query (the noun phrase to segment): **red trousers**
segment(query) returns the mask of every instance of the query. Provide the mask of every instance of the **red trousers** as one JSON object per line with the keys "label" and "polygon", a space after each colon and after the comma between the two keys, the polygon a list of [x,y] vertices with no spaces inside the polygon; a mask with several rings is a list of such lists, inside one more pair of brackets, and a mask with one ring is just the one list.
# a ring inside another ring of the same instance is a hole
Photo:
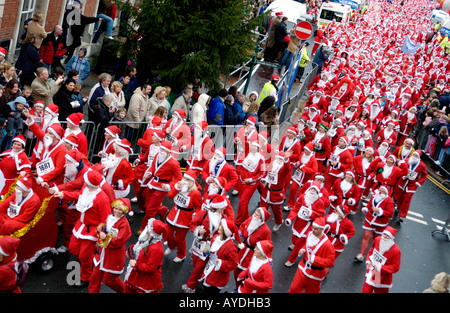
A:
{"label": "red trousers", "polygon": [[290,186],[289,196],[288,200],[287,205],[288,206],[292,208],[295,204],[297,200],[298,196],[297,198],[298,189],[300,188],[299,184],[295,181],[293,180],[291,185]]}
{"label": "red trousers", "polygon": [[294,245],[294,247],[288,259],[289,262],[293,263],[297,260],[300,249],[305,243],[306,241],[306,237],[300,237],[293,235],[292,236],[292,242]]}
{"label": "red trousers", "polygon": [[145,204],[146,202],[145,210],[145,214],[140,228],[141,232],[147,225],[149,219],[153,218],[157,215],[164,216],[168,207],[162,206],[162,202],[167,194],[167,192],[153,189],[148,189],[148,187],[145,191]]}
{"label": "red trousers", "polygon": [[189,231],[189,228],[183,228],[174,226],[168,223],[166,224],[168,229],[167,234],[167,240],[168,246],[172,251],[175,247],[177,250],[177,257],[180,258],[185,258],[186,256],[186,236]]}
{"label": "red trousers", "polygon": [[79,239],[72,235],[69,245],[69,249],[70,253],[78,258],[81,264],[81,281],[89,282],[91,277],[93,265],[93,258],[96,248],[96,241],[89,240],[85,239]]}
{"label": "red trousers", "polygon": [[389,288],[380,288],[374,287],[366,283],[365,282],[362,289],[362,293],[389,293]]}
{"label": "red trousers", "polygon": [[408,192],[404,192],[404,190],[401,194],[400,192],[397,199],[397,207],[399,211],[398,216],[402,218],[406,218],[407,215],[409,210],[412,199],[414,195],[414,193]]}
{"label": "red trousers", "polygon": [[266,203],[262,198],[260,202],[260,207],[263,207],[267,209],[268,211],[269,207],[271,207],[274,217],[275,224],[277,225],[282,224],[283,220],[282,215],[281,204],[272,204]]}
{"label": "red trousers", "polygon": [[107,272],[100,270],[100,266],[95,266],[92,272],[89,287],[88,289],[89,293],[99,293],[101,288],[102,280],[106,286],[107,286],[117,293],[123,293],[125,286],[124,282],[120,279],[120,274],[115,274]]}
{"label": "red trousers", "polygon": [[304,273],[298,268],[292,282],[289,290],[288,293],[303,293],[301,292],[310,293],[319,293],[321,288],[321,280],[315,280],[308,277],[304,275]]}
{"label": "red trousers", "polygon": [[202,276],[205,267],[207,263],[208,259],[204,261],[195,255],[192,255],[193,261],[193,269],[191,274],[187,282],[187,286],[191,289],[195,290],[198,286],[199,280]]}
{"label": "red trousers", "polygon": [[63,232],[62,230],[62,235],[63,245],[68,248],[72,235],[72,231],[81,214],[78,210],[74,209],[69,209],[67,204],[66,204],[62,207],[58,208],[58,213],[59,213],[62,224]]}
{"label": "red trousers", "polygon": [[251,185],[247,184],[240,184],[239,191],[239,203],[237,215],[235,219],[236,226],[241,224],[250,216],[249,211],[249,206],[248,206],[251,199],[258,186],[258,184]]}

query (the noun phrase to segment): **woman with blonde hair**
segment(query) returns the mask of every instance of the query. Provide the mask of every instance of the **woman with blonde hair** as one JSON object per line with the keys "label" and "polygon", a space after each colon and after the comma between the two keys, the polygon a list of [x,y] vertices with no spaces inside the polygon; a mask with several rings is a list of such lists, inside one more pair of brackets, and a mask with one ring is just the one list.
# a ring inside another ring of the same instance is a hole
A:
{"label": "woman with blonde hair", "polygon": [[122,89],[123,85],[119,81],[116,81],[112,82],[110,87],[111,93],[114,99],[113,102],[117,108],[117,109],[121,109],[125,107],[125,102],[126,104],[124,93]]}
{"label": "woman with blonde hair", "polygon": [[145,119],[145,121],[149,121],[149,117],[152,116],[158,107],[162,106],[166,108],[169,113],[170,111],[170,104],[166,98],[167,91],[165,87],[159,86],[157,86],[154,91],[153,95],[149,98],[148,103],[148,107]]}
{"label": "woman with blonde hair", "polygon": [[15,67],[12,64],[8,63],[4,63],[0,68],[0,84],[1,86],[5,86],[10,80],[15,79],[17,80],[18,79]]}
{"label": "woman with blonde hair", "polygon": [[44,40],[47,36],[47,33],[42,25],[42,23],[44,19],[44,14],[40,12],[35,12],[31,21],[29,21],[26,34],[25,41],[28,42],[33,43],[36,48],[40,49],[43,38]]}
{"label": "woman with blonde hair", "polygon": [[449,293],[450,291],[450,277],[446,272],[442,272],[437,274],[436,274],[434,278],[431,282],[431,286],[423,291],[423,293]]}

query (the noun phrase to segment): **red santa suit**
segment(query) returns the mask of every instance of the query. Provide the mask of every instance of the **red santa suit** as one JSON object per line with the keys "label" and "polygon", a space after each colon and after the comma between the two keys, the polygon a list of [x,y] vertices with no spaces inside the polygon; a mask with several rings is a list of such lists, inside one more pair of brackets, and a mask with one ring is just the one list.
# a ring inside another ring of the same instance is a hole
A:
{"label": "red santa suit", "polygon": [[[208,259],[207,249],[209,249],[211,242],[211,238],[217,233],[220,223],[223,218],[226,218],[224,214],[218,211],[203,210],[196,214],[195,214],[189,226],[193,236],[192,250],[193,270],[186,284],[182,286],[183,290],[194,291],[197,287],[205,266]],[[216,210],[222,210],[228,205],[223,196],[217,195],[211,202],[210,207]],[[201,234],[202,230],[205,233]]]}
{"label": "red santa suit", "polygon": [[20,286],[17,285],[17,275],[15,270],[17,263],[17,250],[21,239],[8,236],[0,236],[0,248],[3,258],[0,264],[0,291],[3,292],[21,293]]}
{"label": "red santa suit", "polygon": [[227,204],[223,210],[223,214],[229,219],[234,221],[235,215],[234,209],[225,191],[225,187],[227,184],[226,179],[222,177],[217,177],[219,178],[214,178],[214,182],[217,186],[217,191],[215,186],[211,186],[208,190],[208,194],[204,193],[203,195],[202,210],[206,210],[211,208],[211,204],[215,199],[215,197],[219,195],[223,197]]}
{"label": "red santa suit", "polygon": [[184,180],[177,184],[169,191],[168,196],[169,199],[173,199],[174,204],[168,213],[166,218],[167,228],[167,242],[169,251],[177,248],[177,257],[182,261],[186,256],[186,236],[189,230],[189,225],[192,219],[192,216],[200,211],[202,206],[202,197],[200,192],[195,188],[188,190],[187,182],[190,180],[195,183],[197,177],[194,171],[191,169],[184,174]]}
{"label": "red santa suit", "polygon": [[377,141],[380,143],[384,141],[390,142],[389,143],[390,146],[395,146],[397,142],[397,135],[396,131],[392,128],[393,129],[390,129],[387,127],[383,128],[381,128],[378,132]]}
{"label": "red santa suit", "polygon": [[390,166],[386,162],[381,162],[377,159],[372,161],[371,168],[370,180],[372,180],[371,188],[373,192],[376,189],[381,186],[385,186],[389,189],[389,194],[392,195],[395,186],[398,179],[403,176],[406,175],[407,171],[406,165],[402,162],[399,167],[395,165],[396,160],[395,156],[391,154],[386,158],[392,158],[394,165]]}
{"label": "red santa suit", "polygon": [[346,78],[340,79],[340,80],[331,91],[331,97],[335,99],[339,100],[340,105],[343,105],[348,101],[351,94],[351,82],[349,78],[345,77]]}
{"label": "red santa suit", "polygon": [[369,116],[372,124],[371,128],[373,132],[377,132],[380,123],[383,118],[383,111],[379,104],[379,103],[376,99],[371,105],[369,109]]}
{"label": "red santa suit", "polygon": [[312,133],[310,129],[306,126],[306,121],[302,118],[300,118],[297,124],[293,125],[295,126],[293,127],[297,129],[298,137],[297,137],[300,143],[301,149],[302,150],[305,145],[310,142]]}
{"label": "red santa suit", "polygon": [[289,187],[291,181],[292,171],[294,164],[296,164],[299,159],[301,151],[301,147],[300,143],[296,138],[298,134],[297,129],[293,127],[288,128],[288,132],[292,133],[295,137],[291,140],[286,134],[282,139],[279,146],[279,151],[283,152],[286,156],[287,175],[284,180],[284,188],[286,192]]}
{"label": "red santa suit", "polygon": [[[326,207],[321,199],[322,193],[321,195],[320,189],[317,183],[313,183],[306,191],[306,192],[299,197],[296,203],[289,213],[289,214],[285,221],[287,226],[292,226],[292,242],[294,246],[288,260],[291,266],[296,261],[300,248],[304,245],[308,231],[311,229],[311,225],[314,220],[319,217],[323,217],[325,214]],[[312,197],[309,193],[310,189],[314,189],[318,192],[318,196]]]}
{"label": "red santa suit", "polygon": [[[113,188],[117,199],[118,198],[123,198],[127,197],[130,191],[132,183],[135,179],[133,169],[131,164],[128,160],[128,155],[132,153],[131,146],[127,139],[122,139],[122,141],[117,141],[114,148],[115,150],[115,154],[109,156],[104,164],[106,168],[104,172],[105,179]],[[121,152],[120,156],[116,155]]]}
{"label": "red santa suit", "polygon": [[[393,278],[393,274],[397,273],[400,269],[401,261],[401,250],[395,242],[385,245],[383,237],[380,236],[375,238],[371,248],[366,259],[366,272],[364,284],[362,291],[363,293],[378,292],[382,292],[387,293],[392,286]],[[396,230],[389,225],[383,233],[388,235],[392,240],[395,238]]]}
{"label": "red santa suit", "polygon": [[[369,194],[371,182],[369,176],[371,173],[371,169],[370,165],[374,158],[368,159],[363,154],[355,157],[353,162],[354,170],[356,177],[356,181],[357,185],[360,189],[360,194],[365,197]],[[371,148],[373,152],[373,148]]]}
{"label": "red santa suit", "polygon": [[238,253],[238,264],[234,273],[236,284],[237,288],[242,282],[239,278],[241,272],[247,270],[252,260],[255,248],[258,242],[271,239],[271,231],[266,223],[271,216],[271,215],[267,209],[263,207],[258,207],[256,210],[260,213],[261,217],[259,220],[254,214],[242,223],[239,228],[239,232],[241,237],[241,242],[240,249]]}
{"label": "red santa suit", "polygon": [[417,123],[417,117],[415,113],[417,109],[414,107],[411,109],[406,113],[400,116],[399,121],[398,145],[402,145],[404,142],[410,135],[413,128]]}
{"label": "red santa suit", "polygon": [[81,113],[73,113],[66,118],[67,122],[77,127],[76,128],[75,130],[71,130],[70,128],[66,128],[64,135],[64,138],[70,135],[70,134],[74,134],[77,138],[78,150],[86,156],[88,155],[88,141],[86,136],[80,128],[80,124],[84,123],[83,114]]}
{"label": "red santa suit", "polygon": [[287,205],[290,209],[294,206],[297,199],[298,193],[299,188],[306,182],[313,179],[314,175],[318,172],[318,163],[313,153],[314,147],[314,143],[310,142],[304,148],[311,152],[309,156],[304,152],[300,153],[299,161],[296,162],[294,174],[292,176],[292,183],[290,187],[289,196]]}
{"label": "red santa suit", "polygon": [[[147,185],[148,188],[144,191],[146,206],[145,208],[146,212],[143,219],[140,230],[142,231],[146,226],[149,219],[154,217],[157,215],[164,216],[167,211],[166,207],[162,206],[162,203],[169,190],[173,188],[176,183],[182,179],[182,175],[179,162],[171,155],[171,143],[167,141],[163,141],[161,144],[160,150],[153,160],[149,171],[150,179]],[[161,160],[161,158],[166,153],[166,157]]]}
{"label": "red santa suit", "polygon": [[239,178],[235,168],[225,160],[226,152],[225,148],[221,147],[215,150],[215,154],[218,156],[214,156],[211,160],[206,161],[202,171],[202,180],[206,183],[204,189],[204,194],[207,194],[211,179],[222,177],[226,179],[226,183],[225,190],[226,193],[232,189],[237,185]]}
{"label": "red santa suit", "polygon": [[267,209],[271,207],[275,220],[275,225],[281,225],[283,221],[281,206],[285,199],[286,194],[285,183],[284,179],[288,176],[291,167],[287,165],[288,159],[285,160],[284,153],[280,152],[276,155],[277,160],[273,162],[262,180],[261,189],[260,206]]}
{"label": "red santa suit", "polygon": [[98,155],[101,159],[102,164],[103,162],[107,156],[115,153],[114,148],[114,146],[115,142],[120,141],[120,139],[119,135],[121,131],[116,125],[112,125],[106,128],[105,127],[105,132],[109,134],[112,138],[113,139],[107,140],[109,139],[105,139],[101,149],[98,153]]}
{"label": "red santa suit", "polygon": [[[388,224],[390,219],[394,212],[394,202],[389,195],[385,196],[380,193],[378,188],[374,193],[372,197],[366,206],[362,208],[362,211],[365,215],[365,219],[362,229],[372,231],[379,235],[381,234]],[[385,192],[388,189],[384,186],[379,187],[381,188],[385,188]],[[376,212],[375,207],[380,211]]]}
{"label": "red santa suit", "polygon": [[[326,173],[325,178],[325,186],[329,191],[333,183],[336,178],[343,177],[344,172],[353,167],[353,156],[348,147],[342,148],[336,146],[330,156],[329,162],[329,166]],[[347,137],[344,136],[339,139],[342,139],[348,146],[349,142]],[[336,162],[335,166],[330,162]]]}
{"label": "red santa suit", "polygon": [[[20,172],[24,171],[27,173],[31,173],[31,165],[27,155],[23,149],[17,153],[11,149],[0,153],[0,195],[3,196],[7,193],[10,187],[18,177]],[[18,136],[13,139],[13,143],[15,141],[21,142],[24,148],[25,146],[25,140],[23,136]]]}
{"label": "red santa suit", "polygon": [[215,149],[214,144],[211,138],[207,134],[207,127],[208,125],[206,121],[203,121],[195,125],[194,131],[194,135],[191,140],[191,152],[189,158],[187,162],[187,168],[191,169],[196,171],[197,177],[201,172],[206,162],[212,158],[214,154]]}
{"label": "red santa suit", "polygon": [[421,187],[425,182],[427,178],[428,173],[425,164],[420,160],[421,150],[416,150],[413,154],[413,156],[405,160],[408,170],[407,174],[398,179],[396,187],[394,193],[394,198],[397,203],[399,211],[398,218],[405,218],[409,210],[412,198],[419,187]]}
{"label": "red santa suit", "polygon": [[[317,131],[312,136],[311,140],[314,144],[314,155],[318,163],[318,171],[323,173],[325,170],[324,161],[329,158],[331,154],[331,141],[330,137],[325,133],[327,132],[322,133],[321,131]],[[325,131],[329,131],[327,125],[320,125]]]}
{"label": "red santa suit", "polygon": [[235,239],[240,242],[236,227],[233,222],[222,218],[221,223],[224,233],[224,238],[218,233],[212,238],[211,243],[210,252],[207,263],[204,268],[200,281],[204,287],[217,287],[219,290],[226,286],[229,280],[231,271],[236,269],[238,262],[238,249],[233,239]]}
{"label": "red santa suit", "polygon": [[308,99],[305,104],[305,107],[309,107],[314,104],[321,112],[325,109],[327,102],[327,101],[324,96],[324,89],[322,88],[318,88],[315,92],[311,94],[311,95]]}
{"label": "red santa suit", "polygon": [[[8,236],[28,225],[35,216],[41,206],[41,201],[38,195],[32,191],[32,177],[28,176],[19,179],[16,184],[16,190],[7,198],[0,203],[0,236]],[[24,196],[17,191],[17,187],[19,187],[26,192],[28,192],[28,196]]]}
{"label": "red santa suit", "polygon": [[186,118],[186,114],[184,110],[180,109],[175,111],[171,119],[167,123],[164,128],[164,132],[166,132],[166,140],[172,143],[172,150],[171,152],[174,158],[177,160],[181,153],[190,150],[191,146],[191,132],[189,127],[184,121]]}
{"label": "red santa suit", "polygon": [[260,240],[255,244],[265,257],[261,259],[253,257],[248,267],[240,273],[237,279],[240,283],[237,289],[237,293],[267,293],[273,288],[273,272],[271,263],[272,259],[273,243],[269,240]]}
{"label": "red santa suit", "polygon": [[247,155],[249,151],[249,147],[250,143],[258,139],[258,133],[255,127],[256,123],[255,117],[251,116],[246,120],[247,126],[240,128],[237,132],[234,138],[234,142],[236,145],[236,153],[234,161],[237,171],[239,166],[241,166],[243,161]]}
{"label": "red santa suit", "polygon": [[343,217],[339,217],[335,212],[331,213],[325,217],[327,227],[326,228],[326,234],[335,249],[335,260],[344,250],[349,241],[355,234],[355,228],[352,222],[347,216],[350,211],[347,206],[339,206],[334,209]]}
{"label": "red santa suit", "polygon": [[346,206],[353,212],[357,212],[359,202],[361,195],[360,189],[356,183],[354,171],[349,170],[344,173],[348,173],[353,176],[353,181],[349,182],[344,179],[338,179],[334,182],[332,187],[330,191],[330,199],[332,196],[331,207],[335,209],[340,206]]}
{"label": "red santa suit", "polygon": [[315,129],[322,122],[322,118],[318,106],[315,104],[311,104],[305,111],[301,116],[306,122],[307,127],[312,130]]}
{"label": "red santa suit", "polygon": [[[71,254],[79,258],[81,265],[81,280],[89,283],[93,266],[93,259],[96,247],[97,238],[97,226],[104,221],[111,212],[111,203],[109,198],[106,194],[100,187],[101,182],[103,178],[97,171],[87,171],[84,175],[85,185],[82,190],[70,191],[64,191],[62,200],[71,201],[76,201],[76,208],[81,214],[73,230],[73,234],[68,247]],[[87,186],[96,189],[90,191]]]}
{"label": "red santa suit", "polygon": [[408,138],[407,139],[406,141],[411,143],[411,147],[408,147],[404,144],[405,142],[401,145],[397,146],[393,152],[391,153],[399,160],[405,160],[410,157],[411,157],[415,149],[413,148],[414,142],[412,139]]}
{"label": "red santa suit", "polygon": [[[239,204],[237,213],[235,221],[238,226],[249,217],[249,210],[248,206],[252,196],[258,187],[260,179],[262,178],[264,173],[263,169],[264,165],[264,161],[261,154],[257,151],[258,152],[249,152],[239,168],[237,173],[239,177],[238,185],[239,199]],[[255,141],[250,144],[257,146],[259,151],[259,143]]]}
{"label": "red santa suit", "polygon": [[131,246],[131,254],[130,259],[137,261],[133,266],[128,266],[124,281],[125,283],[125,293],[157,293],[161,291],[163,287],[162,278],[162,267],[164,255],[163,246],[162,242],[165,238],[166,230],[165,224],[159,220],[151,218],[139,237],[138,242]]}
{"label": "red santa suit", "polygon": [[[321,288],[321,284],[327,273],[327,269],[334,266],[335,254],[335,249],[325,233],[319,238],[314,235],[312,231],[309,231],[304,244],[301,249],[304,254],[304,258],[299,263],[298,268],[291,284],[289,291],[289,293],[300,293],[304,291],[306,293],[319,293]],[[325,219],[322,217],[314,220],[314,226],[324,229],[325,227]]]}
{"label": "red santa suit", "polygon": [[130,224],[126,215],[131,208],[131,204],[129,199],[118,199],[111,205],[125,205],[126,209],[121,217],[117,217],[110,213],[104,223],[99,225],[102,231],[107,237],[103,240],[99,238],[98,242],[100,247],[98,252],[94,256],[94,267],[89,286],[89,293],[99,293],[101,288],[101,282],[113,290],[118,293],[123,293],[125,286],[120,277],[125,267],[126,255],[126,244],[131,235],[131,231]]}

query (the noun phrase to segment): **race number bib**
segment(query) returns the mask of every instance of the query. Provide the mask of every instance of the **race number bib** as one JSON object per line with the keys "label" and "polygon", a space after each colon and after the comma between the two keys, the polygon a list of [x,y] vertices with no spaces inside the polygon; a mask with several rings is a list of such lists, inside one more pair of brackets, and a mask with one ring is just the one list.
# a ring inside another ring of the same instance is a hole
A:
{"label": "race number bib", "polygon": [[193,146],[192,149],[191,154],[194,156],[198,155],[200,150],[199,147],[197,147]]}
{"label": "race number bib", "polygon": [[194,238],[192,245],[192,253],[194,254],[203,260],[207,259],[206,258],[205,252],[208,244],[209,244],[209,242],[201,240],[197,239],[199,238]]}
{"label": "race number bib", "polygon": [[296,170],[293,175],[292,178],[295,180],[301,180],[303,173],[300,169],[296,169]]}
{"label": "race number bib", "polygon": [[10,218],[14,218],[19,214],[21,207],[15,204],[11,203],[10,204],[7,210],[7,214]]}
{"label": "race number bib", "polygon": [[36,171],[38,176],[41,176],[47,174],[53,170],[55,169],[53,161],[51,158],[47,158],[42,161],[36,164]]}
{"label": "race number bib", "polygon": [[340,158],[339,155],[331,154],[330,159],[332,162],[339,162]]}
{"label": "race number bib", "polygon": [[308,220],[310,215],[311,215],[310,209],[304,206],[303,206],[299,209],[298,216],[298,217],[304,219],[304,220]]}
{"label": "race number bib", "polygon": [[371,262],[375,264],[376,263],[378,263],[384,265],[386,261],[386,257],[383,256],[378,250],[374,249],[373,252],[373,253],[370,257]]}
{"label": "race number bib", "polygon": [[417,178],[418,174],[417,172],[410,170],[409,169],[408,174],[407,176],[409,180],[415,180]]}
{"label": "race number bib", "polygon": [[307,122],[306,120],[306,125],[307,125],[309,129],[314,129],[316,126],[316,122],[308,120]]}
{"label": "race number bib", "polygon": [[319,141],[313,140],[314,145],[314,149],[319,150],[323,149],[322,148],[322,145]]}
{"label": "race number bib", "polygon": [[174,203],[179,207],[183,208],[187,208],[189,205],[190,201],[190,197],[187,196],[181,193],[179,193],[175,196],[174,201]]}
{"label": "race number bib", "polygon": [[278,182],[278,175],[270,172],[268,172],[266,177],[266,181],[270,184],[276,185]]}

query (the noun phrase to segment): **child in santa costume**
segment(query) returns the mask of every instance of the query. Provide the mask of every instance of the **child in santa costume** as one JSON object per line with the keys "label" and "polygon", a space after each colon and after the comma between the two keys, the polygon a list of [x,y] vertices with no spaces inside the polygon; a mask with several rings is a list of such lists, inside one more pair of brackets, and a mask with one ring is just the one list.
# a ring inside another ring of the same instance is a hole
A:
{"label": "child in santa costume", "polygon": [[406,218],[408,212],[411,204],[411,201],[415,193],[425,182],[427,178],[428,174],[425,164],[421,160],[421,150],[415,150],[412,154],[412,156],[406,159],[405,162],[408,169],[407,174],[398,179],[395,187],[394,194],[394,199],[397,204],[397,207],[399,211],[398,216],[398,221],[403,223],[403,219]]}
{"label": "child in santa costume", "polygon": [[316,159],[313,153],[314,147],[314,143],[310,142],[303,148],[301,155],[300,153],[299,159],[294,165],[294,172],[292,176],[292,184],[290,185],[289,196],[287,204],[284,208],[284,210],[289,211],[294,205],[297,199],[298,193],[298,189],[306,182],[313,179],[314,175],[318,172],[318,164]]}
{"label": "child in santa costume", "polygon": [[144,180],[150,180],[147,184],[147,188],[145,191],[146,212],[141,225],[140,231],[138,231],[138,235],[146,226],[149,219],[154,217],[157,215],[164,217],[167,212],[167,208],[161,205],[168,192],[173,188],[176,183],[182,179],[182,174],[179,162],[171,155],[172,145],[169,141],[163,141],[161,144],[160,150],[153,161],[149,171],[144,176]]}
{"label": "child in santa costume", "polygon": [[306,235],[305,241],[300,250],[299,251],[299,255],[303,257],[300,262],[297,270],[290,287],[289,293],[300,293],[304,291],[306,293],[319,293],[321,288],[321,284],[327,273],[327,268],[334,266],[335,254],[335,249],[325,233],[325,229],[326,225],[324,217],[320,217],[313,220],[311,230]]}
{"label": "child in santa costume", "polygon": [[130,191],[133,182],[135,177],[131,163],[129,161],[129,155],[133,153],[130,143],[125,138],[120,141],[116,141],[114,144],[114,154],[109,154],[103,164],[105,167],[104,175],[107,182],[113,187],[117,199],[127,197]]}
{"label": "child in santa costume", "polygon": [[171,153],[174,158],[178,160],[181,153],[185,152],[190,150],[191,146],[191,132],[189,126],[185,123],[186,117],[186,112],[181,109],[175,111],[172,116],[172,118],[168,121],[163,130],[166,134],[166,140],[172,143]]}
{"label": "child in santa costume", "polygon": [[239,250],[238,261],[238,265],[234,272],[235,281],[237,290],[242,282],[239,278],[241,272],[247,270],[253,256],[257,243],[262,240],[271,240],[271,232],[267,224],[266,224],[271,215],[267,209],[263,207],[258,207],[249,218],[240,225],[239,232],[242,244],[238,246]]}
{"label": "child in santa costume", "polygon": [[239,178],[235,168],[230,164],[226,160],[226,150],[223,146],[215,149],[213,157],[205,162],[201,175],[203,180],[205,183],[204,191],[204,195],[208,194],[208,190],[211,183],[213,183],[215,178],[222,177],[226,179],[225,193],[227,193],[237,185]]}
{"label": "child in santa costume", "polygon": [[81,283],[75,286],[79,287],[87,287],[90,281],[93,265],[93,259],[96,248],[96,243],[98,239],[97,234],[97,227],[100,223],[104,222],[111,213],[111,202],[106,193],[102,190],[100,185],[103,179],[102,175],[96,171],[90,170],[83,175],[84,179],[84,185],[81,190],[69,191],[60,191],[54,193],[54,197],[68,201],[76,201],[75,209],[81,213],[79,218],[73,230],[73,233],[68,247],[71,254],[77,257],[81,264]]}
{"label": "child in santa costume", "polygon": [[304,245],[309,230],[310,232],[312,223],[316,218],[325,216],[326,207],[321,199],[321,189],[319,183],[313,183],[306,191],[305,193],[300,196],[285,221],[287,226],[292,226],[292,244],[290,247],[292,251],[288,259],[285,263],[285,266],[291,267],[297,259],[300,248]]}
{"label": "child in santa costume", "polygon": [[386,186],[382,186],[375,190],[370,201],[361,210],[365,215],[365,220],[362,227],[364,231],[363,237],[361,242],[360,253],[354,258],[358,262],[362,262],[364,259],[364,255],[369,246],[370,237],[376,237],[380,235],[388,225],[390,219],[393,215],[394,211],[394,202],[389,195],[389,191]]}
{"label": "child in santa costume", "polygon": [[130,247],[127,251],[128,257],[130,258],[124,280],[125,284],[124,293],[158,293],[163,289],[162,276],[162,267],[164,255],[163,246],[163,242],[166,237],[166,225],[162,221],[150,218],[139,237],[138,242]]}
{"label": "child in santa costume", "polygon": [[191,152],[188,159],[187,164],[187,169],[191,169],[195,171],[197,177],[201,172],[206,162],[212,158],[215,150],[214,143],[208,134],[208,125],[206,121],[202,121],[195,125],[194,126],[194,133],[192,137],[191,144]]}
{"label": "child in santa costume", "polygon": [[401,251],[397,244],[394,241],[397,230],[388,225],[381,235],[375,238],[371,248],[366,259],[366,272],[364,284],[362,288],[362,293],[388,293],[393,284],[393,274],[397,273],[400,269],[401,261]]}
{"label": "child in santa costume", "polygon": [[39,197],[32,189],[32,178],[29,174],[24,177],[20,177],[16,183],[15,190],[8,198],[2,200],[0,204],[0,236],[11,235],[16,231],[21,229],[29,224],[41,207],[41,201]]}
{"label": "child in santa costume", "polygon": [[330,190],[332,186],[334,181],[338,178],[342,178],[345,172],[353,167],[353,156],[348,147],[348,137],[344,136],[339,139],[338,144],[331,153],[330,158],[327,162],[327,166],[328,166],[325,177],[325,188]]}
{"label": "child in santa costume", "polygon": [[344,175],[344,178],[339,178],[335,180],[330,191],[331,208],[335,209],[340,206],[347,206],[351,212],[356,213],[360,199],[361,193],[360,189],[356,183],[355,176],[356,176],[353,170],[347,170]]}
{"label": "child in santa costume", "polygon": [[249,265],[245,270],[241,271],[237,279],[239,286],[236,291],[239,293],[267,293],[273,288],[273,280],[272,259],[273,243],[269,238],[268,240],[260,240],[255,245],[254,252]]}
{"label": "child in santa costume", "polygon": [[331,140],[327,133],[328,129],[329,131],[329,126],[324,123],[320,123],[318,129],[312,136],[311,140],[314,144],[314,155],[318,163],[318,172],[325,173],[325,160],[329,159],[331,152]]}
{"label": "child in santa costume", "polygon": [[83,114],[81,113],[73,113],[68,116],[66,120],[67,122],[67,127],[64,134],[64,138],[71,134],[73,134],[77,136],[78,142],[78,150],[86,156],[88,155],[88,141],[86,136],[83,132],[80,127],[80,124],[82,124],[85,122],[83,118]]}
{"label": "child in santa costume", "polygon": [[355,234],[355,228],[353,222],[347,217],[350,211],[347,205],[340,205],[335,208],[332,212],[325,217],[327,227],[326,228],[326,234],[335,249],[335,262],[338,257],[344,250],[349,241]]}
{"label": "child in santa costume", "polygon": [[0,292],[17,293],[21,293],[21,289],[17,284],[17,275],[15,270],[17,263],[17,250],[20,243],[20,239],[8,236],[1,236],[0,239]]}
{"label": "child in santa costume", "polygon": [[187,283],[182,285],[182,291],[185,293],[194,293],[199,283],[199,279],[201,278],[208,259],[211,243],[211,239],[217,234],[221,220],[227,217],[223,213],[224,209],[228,204],[224,197],[220,195],[214,197],[209,205],[207,210],[203,210],[196,214],[194,216],[189,226],[193,235],[193,239],[191,251],[192,251],[193,269]]}
{"label": "child in santa costume", "polygon": [[258,142],[256,140],[250,144],[249,152],[243,161],[238,171],[239,180],[238,184],[239,198],[239,204],[235,222],[238,226],[250,216],[248,206],[252,196],[257,189],[260,180],[263,176],[264,172],[263,169],[264,161],[259,151],[260,146]]}
{"label": "child in santa costume", "polygon": [[0,162],[0,196],[4,196],[8,191],[10,187],[19,176],[24,176],[31,173],[31,165],[28,157],[25,151],[24,151],[26,143],[25,138],[21,135],[14,137],[12,143],[12,149],[5,151],[0,154],[1,161]]}
{"label": "child in santa costume", "polygon": [[233,239],[240,243],[241,243],[238,231],[234,222],[224,218],[220,222],[219,228],[217,234],[212,239],[208,259],[199,282],[199,285],[196,290],[196,293],[219,293],[227,284],[229,280],[231,272],[236,269],[238,262],[238,249],[236,244]]}
{"label": "child in santa costume", "polygon": [[107,286],[117,293],[123,293],[125,285],[120,276],[125,268],[126,254],[126,243],[131,236],[131,231],[130,224],[127,218],[127,214],[131,213],[131,201],[127,198],[120,198],[111,203],[112,213],[108,216],[106,220],[97,227],[98,241],[99,250],[94,256],[94,266],[89,286],[88,293],[99,293],[101,288],[102,281]]}
{"label": "child in santa costume", "polygon": [[286,169],[287,174],[285,178],[283,187],[286,192],[289,187],[291,181],[292,171],[294,165],[299,159],[301,151],[301,147],[300,143],[297,138],[298,132],[295,127],[290,127],[287,131],[285,136],[282,139],[279,146],[279,151],[283,152],[285,156],[287,171]]}
{"label": "child in santa costume", "polygon": [[172,260],[176,263],[182,262],[186,256],[186,236],[189,230],[189,225],[192,219],[193,215],[200,211],[202,206],[202,199],[200,191],[197,189],[196,182],[197,175],[193,169],[188,169],[184,174],[182,180],[176,183],[172,189],[168,192],[168,199],[173,199],[174,205],[170,210],[166,218],[167,228],[167,241],[168,247],[165,251],[165,256],[171,253],[173,249],[177,249],[177,256]]}

